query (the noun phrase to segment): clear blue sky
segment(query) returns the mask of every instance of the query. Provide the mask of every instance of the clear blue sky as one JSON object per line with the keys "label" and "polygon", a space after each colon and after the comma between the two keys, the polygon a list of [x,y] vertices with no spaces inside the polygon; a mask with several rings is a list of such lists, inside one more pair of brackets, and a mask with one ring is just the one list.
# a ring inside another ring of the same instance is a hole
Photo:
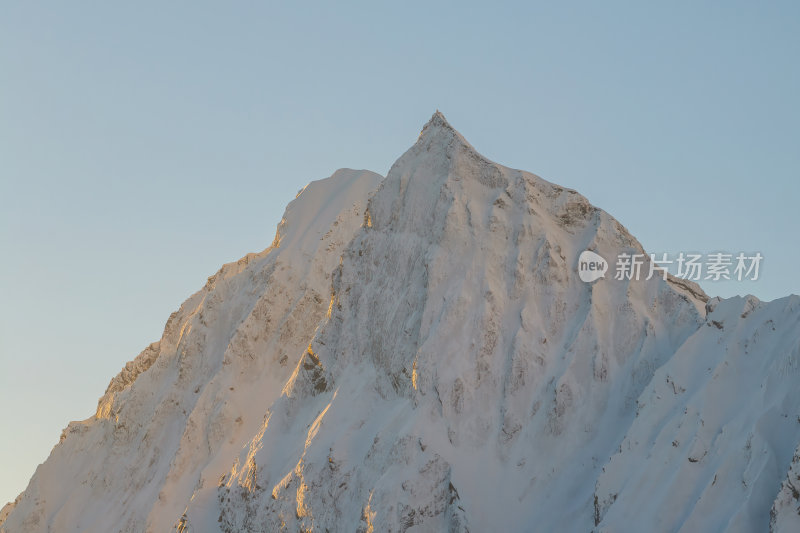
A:
{"label": "clear blue sky", "polygon": [[619,219],[651,251],[760,251],[764,256],[761,282],[703,285],[710,294],[752,293],[766,300],[798,292],[800,164],[800,2],[643,2],[528,3],[482,6],[460,2],[327,5],[291,2],[9,2],[0,5],[0,403],[0,501],[12,500],[56,442],[67,421],[90,417],[111,376],[150,342],[159,339],[165,319],[222,264],[269,245],[285,205],[304,184],[346,166],[385,173],[437,108],[487,157],[578,190]]}

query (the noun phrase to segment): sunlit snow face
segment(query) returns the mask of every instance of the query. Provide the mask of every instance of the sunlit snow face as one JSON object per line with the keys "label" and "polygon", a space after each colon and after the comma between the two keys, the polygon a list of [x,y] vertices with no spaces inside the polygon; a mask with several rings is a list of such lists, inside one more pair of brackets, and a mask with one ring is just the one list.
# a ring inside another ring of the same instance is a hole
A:
{"label": "sunlit snow face", "polygon": [[578,273],[581,280],[585,282],[591,282],[603,277],[608,269],[608,263],[603,257],[591,251],[587,250],[580,253],[578,264]]}

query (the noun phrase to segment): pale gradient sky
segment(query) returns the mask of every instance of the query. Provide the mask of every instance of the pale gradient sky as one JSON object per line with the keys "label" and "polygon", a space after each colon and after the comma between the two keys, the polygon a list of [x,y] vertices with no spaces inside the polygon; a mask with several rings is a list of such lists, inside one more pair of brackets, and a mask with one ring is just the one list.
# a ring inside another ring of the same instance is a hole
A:
{"label": "pale gradient sky", "polygon": [[752,293],[765,300],[799,292],[798,204],[800,189],[800,2],[671,2],[655,6],[637,2],[613,2],[477,5],[461,2],[313,6],[309,3],[223,2],[6,2],[0,4],[0,402],[3,414],[0,435],[0,503],[14,498],[49,452],[68,421],[89,417],[113,374],[159,336],[167,317],[222,264],[269,245],[285,205],[307,181],[327,176],[340,167],[367,168],[384,174],[437,108],[486,157],[578,190],[617,218],[651,251],[760,251],[765,258],[759,283],[702,284],[709,294]]}

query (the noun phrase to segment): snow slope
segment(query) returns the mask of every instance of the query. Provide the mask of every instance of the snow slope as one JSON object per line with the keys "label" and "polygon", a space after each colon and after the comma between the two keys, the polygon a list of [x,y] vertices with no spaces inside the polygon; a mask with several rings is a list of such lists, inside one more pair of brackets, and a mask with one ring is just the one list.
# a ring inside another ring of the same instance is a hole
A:
{"label": "snow slope", "polygon": [[618,222],[577,193],[485,159],[437,112],[384,179],[369,172],[339,171],[327,180],[312,183],[290,204],[272,247],[226,266],[170,318],[161,341],[150,346],[113,379],[93,418],[72,424],[16,502],[0,513],[0,531],[441,531],[797,531],[800,479],[800,387],[800,298],[793,296],[765,304],[753,298],[709,299],[694,283],[672,280],[582,282],[575,271],[579,254],[587,248],[607,258],[643,248]]}
{"label": "snow slope", "polygon": [[320,320],[325,317],[330,297],[330,278],[342,249],[361,225],[367,197],[382,177],[367,171],[340,170],[328,179],[310,183],[287,208],[272,246],[260,254],[251,254],[220,269],[199,292],[188,299],[168,320],[162,339],[148,347],[113,379],[99,403],[95,417],[68,425],[47,461],[38,468],[10,515],[0,527],[0,531],[168,531],[198,486],[213,485],[227,471],[242,444],[260,427],[264,410],[278,397]]}

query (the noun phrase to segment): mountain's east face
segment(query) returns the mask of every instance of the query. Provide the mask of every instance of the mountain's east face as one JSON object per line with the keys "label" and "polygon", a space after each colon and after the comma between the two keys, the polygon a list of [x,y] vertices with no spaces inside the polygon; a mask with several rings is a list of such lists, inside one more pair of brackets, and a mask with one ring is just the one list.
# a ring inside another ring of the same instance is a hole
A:
{"label": "mountain's east face", "polygon": [[708,299],[696,285],[678,280],[581,282],[577,274],[578,255],[587,248],[607,258],[643,249],[617,221],[579,195],[528,173],[503,167],[482,157],[437,113],[384,179],[370,172],[345,170],[307,186],[289,206],[271,248],[224,267],[168,321],[162,340],[150,346],[113,379],[93,418],[72,423],[22,495],[0,513],[0,531],[441,531],[796,531],[800,483],[800,298],[794,296],[765,304],[753,298]]}

